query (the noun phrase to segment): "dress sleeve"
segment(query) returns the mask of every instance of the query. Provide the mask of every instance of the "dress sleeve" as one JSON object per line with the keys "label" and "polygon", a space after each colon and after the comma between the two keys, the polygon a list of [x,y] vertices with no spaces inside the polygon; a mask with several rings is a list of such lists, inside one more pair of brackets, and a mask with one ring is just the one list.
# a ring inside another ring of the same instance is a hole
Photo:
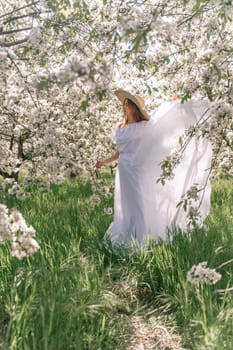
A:
{"label": "dress sleeve", "polygon": [[157,110],[151,113],[151,118],[146,126],[144,134],[139,146],[133,157],[132,162],[135,166],[145,165],[150,166],[157,166],[168,156],[175,150],[180,147],[179,144],[179,137],[184,135],[186,129],[199,123],[203,116],[207,114],[209,107],[208,101],[204,100],[193,100],[182,104],[178,101],[174,101],[164,104]]}

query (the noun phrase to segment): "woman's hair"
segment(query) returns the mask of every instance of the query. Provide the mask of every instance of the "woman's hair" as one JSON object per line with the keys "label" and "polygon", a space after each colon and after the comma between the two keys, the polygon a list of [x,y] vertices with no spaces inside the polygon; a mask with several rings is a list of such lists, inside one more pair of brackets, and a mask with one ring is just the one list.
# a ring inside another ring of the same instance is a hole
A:
{"label": "woman's hair", "polygon": [[143,120],[145,120],[145,118],[136,104],[131,100],[126,98],[124,102],[127,101],[127,102],[129,106],[133,107],[134,111],[134,114],[136,118],[136,121],[139,122]]}

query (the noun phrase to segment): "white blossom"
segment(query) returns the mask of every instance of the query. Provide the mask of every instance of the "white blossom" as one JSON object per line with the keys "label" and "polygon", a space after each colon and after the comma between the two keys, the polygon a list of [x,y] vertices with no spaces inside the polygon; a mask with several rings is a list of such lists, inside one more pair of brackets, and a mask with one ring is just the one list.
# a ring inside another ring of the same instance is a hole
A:
{"label": "white blossom", "polygon": [[4,204],[0,204],[0,244],[3,244],[8,239],[11,243],[12,251],[12,255],[20,259],[30,256],[36,253],[39,249],[39,245],[35,239],[35,231],[33,227],[27,225],[21,213],[17,211],[12,211],[10,214],[8,208]]}
{"label": "white blossom", "polygon": [[113,209],[110,207],[106,208],[104,208],[104,213],[108,215],[112,215],[113,213]]}
{"label": "white blossom", "polygon": [[28,42],[34,47],[39,48],[39,45],[41,41],[42,37],[41,33],[41,29],[38,27],[32,27],[29,34],[28,38]]}
{"label": "white blossom", "polygon": [[207,262],[202,262],[197,265],[193,265],[189,272],[188,270],[187,276],[187,280],[192,284],[207,284],[212,285],[210,284],[215,284],[220,280],[222,276],[214,269],[208,268],[207,266]]}
{"label": "white blossom", "polygon": [[97,195],[92,195],[90,198],[91,202],[95,203],[99,203],[101,200],[99,196]]}
{"label": "white blossom", "polygon": [[192,185],[187,192],[187,194],[186,192],[188,198],[193,199],[196,201],[199,199],[198,193],[199,191],[197,185],[197,184],[193,185]]}
{"label": "white blossom", "polygon": [[3,49],[1,49],[0,52],[0,62],[4,62],[7,58],[7,51]]}

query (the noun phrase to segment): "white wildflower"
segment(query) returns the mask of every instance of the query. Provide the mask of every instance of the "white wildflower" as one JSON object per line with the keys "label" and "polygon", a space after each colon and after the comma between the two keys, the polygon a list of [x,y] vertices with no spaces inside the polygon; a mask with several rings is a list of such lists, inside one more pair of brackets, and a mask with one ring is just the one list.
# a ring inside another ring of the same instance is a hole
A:
{"label": "white wildflower", "polygon": [[100,189],[100,193],[107,197],[111,196],[111,194],[110,187],[106,186],[104,186]]}
{"label": "white wildflower", "polygon": [[110,207],[106,208],[104,208],[104,213],[108,215],[112,215],[113,213],[113,209]]}
{"label": "white wildflower", "polygon": [[101,200],[99,196],[97,195],[92,195],[90,198],[90,200],[94,203],[99,203]]}
{"label": "white wildflower", "polygon": [[208,268],[207,266],[207,262],[202,262],[197,265],[193,265],[190,271],[188,271],[187,276],[187,280],[192,284],[196,284],[200,283],[203,284],[207,284],[212,285],[217,283],[221,278],[222,277],[221,274],[217,273],[215,269]]}

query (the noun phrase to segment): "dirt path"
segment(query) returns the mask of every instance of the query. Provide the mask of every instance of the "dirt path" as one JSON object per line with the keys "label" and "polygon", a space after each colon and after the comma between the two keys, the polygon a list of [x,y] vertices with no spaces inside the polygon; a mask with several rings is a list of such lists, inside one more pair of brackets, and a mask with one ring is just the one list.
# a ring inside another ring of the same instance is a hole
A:
{"label": "dirt path", "polygon": [[132,327],[133,333],[126,350],[186,350],[181,347],[181,337],[175,334],[170,333],[167,328],[163,327],[164,326],[159,325],[158,321],[155,317],[151,317],[147,319],[141,316],[133,316],[131,320],[132,322]]}

